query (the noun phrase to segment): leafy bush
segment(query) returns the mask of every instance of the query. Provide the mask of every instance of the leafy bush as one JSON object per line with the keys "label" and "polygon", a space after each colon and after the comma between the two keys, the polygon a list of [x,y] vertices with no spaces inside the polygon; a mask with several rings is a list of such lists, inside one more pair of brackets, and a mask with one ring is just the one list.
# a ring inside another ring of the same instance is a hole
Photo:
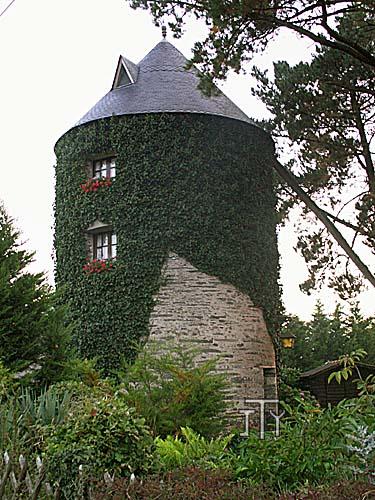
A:
{"label": "leafy bush", "polygon": [[129,476],[133,473],[138,475],[148,471],[151,463],[153,446],[153,441],[143,418],[137,417],[133,409],[129,408],[121,395],[115,393],[87,399],[73,408],[72,412],[64,423],[56,427],[47,442],[45,457],[48,463],[50,480],[59,482],[65,498],[73,498],[78,479],[80,466],[85,477],[103,477],[104,472],[114,473],[118,476]]}
{"label": "leafy bush", "polygon": [[180,467],[190,466],[199,464],[213,468],[217,468],[226,451],[228,445],[233,436],[231,435],[225,437],[208,440],[196,433],[191,428],[181,428],[182,438],[169,436],[164,439],[158,438],[155,439],[156,449],[159,456],[162,468],[169,470]]}
{"label": "leafy bush", "polygon": [[299,398],[297,402],[298,406],[294,408],[287,404],[283,404],[288,416],[281,420],[281,433],[278,439],[268,437],[261,441],[257,434],[253,433],[230,452],[230,462],[236,477],[246,479],[255,484],[266,484],[276,491],[291,491],[296,490],[305,485],[327,484],[333,481],[352,476],[353,467],[360,467],[361,457],[348,450],[348,444],[352,441],[353,427],[361,423],[372,422],[371,430],[374,430],[375,421],[374,406],[370,404],[367,396],[367,402],[362,398],[342,402],[335,407],[321,410]]}
{"label": "leafy bush", "polygon": [[131,407],[135,407],[140,414],[144,416],[154,435],[164,436],[178,434],[181,427],[189,427],[204,436],[210,436],[218,434],[223,428],[223,412],[225,408],[224,395],[224,389],[226,385],[222,376],[214,373],[215,365],[214,360],[199,364],[196,362],[199,351],[185,346],[181,347],[173,345],[163,346],[163,353],[159,353],[161,348],[149,343],[146,348],[141,351],[133,365],[126,365],[126,370],[118,373],[126,391],[126,399]]}
{"label": "leafy bush", "polygon": [[293,434],[292,430],[287,431],[284,427],[284,435],[277,439],[270,439],[260,440],[258,436],[253,434],[240,446],[238,453],[232,455],[232,466],[237,478],[246,479],[252,484],[266,484],[276,491],[289,490],[293,491],[306,484],[317,484],[343,477],[344,473],[341,467],[344,461],[337,447],[333,446],[330,442],[326,443],[322,440],[318,443],[311,441],[311,435],[303,436],[297,428]]}
{"label": "leafy bush", "polygon": [[314,396],[308,391],[301,389],[299,385],[299,380],[301,371],[295,368],[283,367],[280,372],[279,399],[284,402],[291,406],[295,406],[299,399],[301,399],[313,405],[318,407],[320,406],[318,402]]}
{"label": "leafy bush", "polygon": [[351,467],[356,476],[367,479],[371,483],[375,484],[375,432],[370,430],[367,426],[357,425],[352,433],[348,437],[350,443],[347,447],[348,451],[354,454],[356,458],[356,464]]}
{"label": "leafy bush", "polygon": [[253,488],[245,484],[233,481],[232,475],[229,471],[221,470],[207,470],[192,467],[149,477],[141,482],[137,480],[131,484],[126,480],[116,480],[113,485],[108,485],[103,482],[97,486],[96,490],[92,496],[94,500],[120,499],[155,500],[235,500],[272,500],[276,496],[265,487],[259,487]]}

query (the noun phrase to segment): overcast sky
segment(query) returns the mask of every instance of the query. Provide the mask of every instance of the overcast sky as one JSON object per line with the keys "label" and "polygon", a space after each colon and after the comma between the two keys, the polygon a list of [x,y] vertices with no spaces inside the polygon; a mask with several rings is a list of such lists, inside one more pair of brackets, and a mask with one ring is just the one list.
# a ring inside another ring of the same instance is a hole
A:
{"label": "overcast sky", "polygon": [[[45,271],[51,284],[53,280],[52,243],[53,239],[54,157],[53,147],[56,141],[110,89],[119,53],[138,63],[161,39],[160,29],[154,27],[148,12],[131,10],[124,0],[16,0],[0,19],[0,67],[1,75],[0,98],[0,175],[0,198],[22,232],[27,248],[36,252],[33,271]],[[336,298],[327,291],[308,297],[299,292],[298,285],[306,277],[306,270],[301,258],[294,252],[295,236],[290,225],[279,234],[279,244],[281,255],[281,281],[284,291],[284,302],[288,312],[308,318],[318,297],[325,303],[328,311],[333,309]],[[260,118],[265,117],[265,108],[250,95],[250,76],[232,74],[222,89],[249,117]],[[267,53],[258,59],[258,65],[271,68],[273,60],[287,59],[291,64],[309,56],[311,45],[283,35]],[[167,38],[189,58],[192,44],[204,34],[204,28],[193,21],[183,38],[178,40]],[[375,314],[375,305],[368,292],[359,298],[365,314]],[[0,13],[11,1],[0,0]]]}

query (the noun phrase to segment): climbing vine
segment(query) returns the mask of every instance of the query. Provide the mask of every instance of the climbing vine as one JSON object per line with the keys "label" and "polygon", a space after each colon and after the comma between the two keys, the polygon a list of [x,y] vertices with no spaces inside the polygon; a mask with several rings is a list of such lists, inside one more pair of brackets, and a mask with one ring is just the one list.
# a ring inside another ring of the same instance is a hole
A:
{"label": "climbing vine", "polygon": [[[96,357],[105,369],[117,367],[121,355],[130,358],[134,353],[134,342],[147,337],[149,317],[161,282],[161,269],[169,252],[175,252],[203,272],[213,275],[247,293],[256,305],[262,307],[271,334],[275,332],[280,322],[280,304],[278,283],[278,254],[276,240],[275,198],[271,165],[273,147],[270,139],[263,131],[240,121],[206,115],[160,113],[106,118],[74,128],[65,134],[57,143],[55,247],[56,253],[56,281],[58,286],[64,284],[76,325],[75,341],[81,354],[87,357]],[[116,266],[109,272],[92,273],[82,272],[87,262],[87,246],[85,230],[97,220],[111,225],[118,238]],[[88,181],[87,164],[92,158],[116,151],[116,178],[108,187],[87,193],[80,187]]]}

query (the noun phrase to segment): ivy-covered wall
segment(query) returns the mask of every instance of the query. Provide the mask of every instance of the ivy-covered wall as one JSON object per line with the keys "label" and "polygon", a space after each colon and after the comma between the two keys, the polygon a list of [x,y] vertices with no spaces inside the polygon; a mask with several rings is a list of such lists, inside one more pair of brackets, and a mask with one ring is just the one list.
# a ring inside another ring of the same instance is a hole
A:
{"label": "ivy-covered wall", "polygon": [[[75,340],[82,356],[98,357],[102,366],[108,369],[117,365],[121,356],[132,356],[134,342],[148,335],[148,325],[155,295],[161,284],[161,270],[168,253],[172,251],[184,258],[201,271],[214,276],[248,294],[256,305],[262,307],[270,333],[277,331],[280,319],[275,202],[271,164],[273,145],[268,135],[256,127],[231,119],[206,115],[165,113],[114,117],[87,124],[70,130],[57,142],[55,247],[56,251],[56,281],[58,286],[65,283],[76,325]],[[96,220],[111,224],[118,237],[117,261],[113,269],[96,274],[88,274],[83,271],[87,256],[85,230]],[[86,193],[79,187],[87,178],[86,164],[93,156],[116,152],[116,178],[111,186],[102,187],[95,192]]]}

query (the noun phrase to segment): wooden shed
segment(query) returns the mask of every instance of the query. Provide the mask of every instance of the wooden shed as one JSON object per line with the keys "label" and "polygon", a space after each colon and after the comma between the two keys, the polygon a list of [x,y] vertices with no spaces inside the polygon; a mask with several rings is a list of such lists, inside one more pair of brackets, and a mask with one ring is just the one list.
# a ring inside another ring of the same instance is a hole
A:
{"label": "wooden shed", "polygon": [[[346,380],[342,379],[339,385],[335,379],[328,383],[329,376],[332,372],[341,370],[339,361],[332,361],[318,367],[302,373],[300,377],[301,387],[306,390],[310,391],[318,400],[322,407],[326,407],[329,403],[333,405],[344,399],[353,398],[358,396],[357,384],[353,381],[359,378],[355,368],[351,377]],[[371,374],[375,374],[375,366],[361,363],[357,363],[362,378],[364,379]]]}

